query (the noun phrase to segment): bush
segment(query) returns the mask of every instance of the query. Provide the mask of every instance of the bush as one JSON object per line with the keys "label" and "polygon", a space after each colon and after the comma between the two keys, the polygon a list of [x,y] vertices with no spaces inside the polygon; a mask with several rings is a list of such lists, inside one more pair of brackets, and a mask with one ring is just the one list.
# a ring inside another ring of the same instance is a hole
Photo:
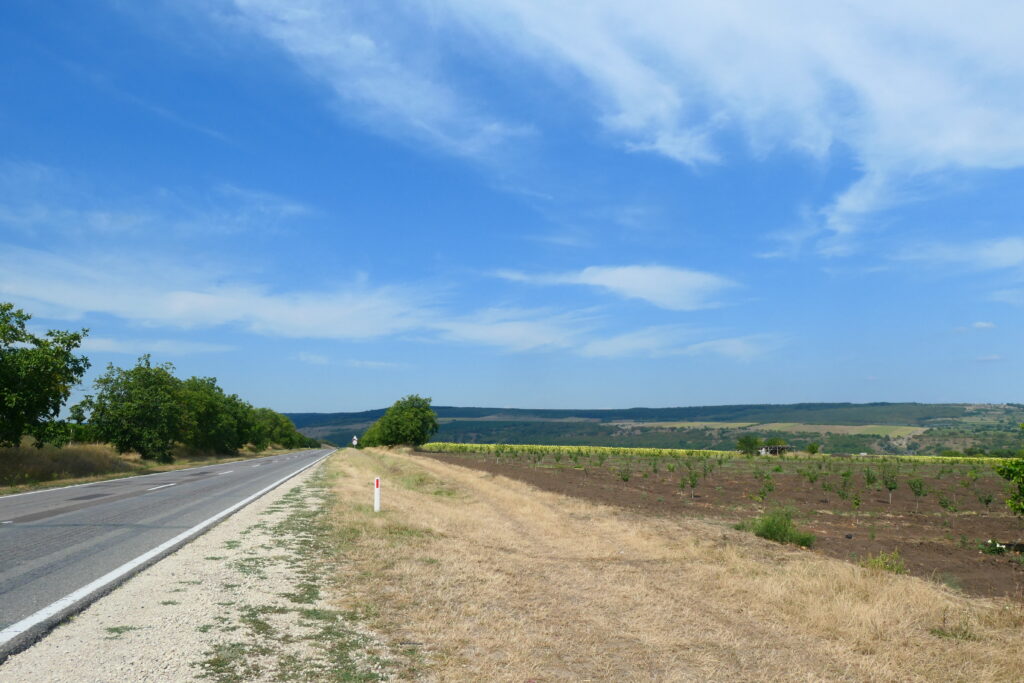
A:
{"label": "bush", "polygon": [[361,443],[366,446],[387,446],[406,445],[417,447],[427,442],[438,430],[437,416],[431,408],[431,400],[414,394],[405,397],[395,402],[362,436]]}
{"label": "bush", "polygon": [[896,548],[890,553],[880,552],[875,556],[868,556],[868,558],[861,562],[861,566],[872,569],[891,572],[897,574],[905,574],[907,571],[904,560]]}
{"label": "bush", "polygon": [[811,547],[815,539],[813,534],[798,530],[792,520],[793,510],[789,508],[778,508],[768,512],[760,517],[739,524],[734,528],[752,532],[759,537],[782,543],[790,543],[805,547]]}

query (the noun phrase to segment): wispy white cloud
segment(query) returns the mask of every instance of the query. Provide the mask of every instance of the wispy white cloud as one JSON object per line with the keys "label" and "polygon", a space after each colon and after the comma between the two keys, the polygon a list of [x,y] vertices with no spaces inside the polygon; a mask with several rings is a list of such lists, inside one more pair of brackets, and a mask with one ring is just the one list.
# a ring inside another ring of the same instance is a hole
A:
{"label": "wispy white cloud", "polygon": [[648,327],[602,339],[595,339],[582,346],[579,351],[583,356],[612,358],[630,356],[664,357],[669,356],[714,354],[736,360],[749,361],[775,348],[780,341],[764,335],[704,339],[694,342],[694,338],[707,337],[707,332],[702,332],[679,326],[668,325]]}
{"label": "wispy white cloud", "polygon": [[326,356],[320,354],[305,352],[298,352],[296,355],[296,359],[303,363],[315,365],[328,365],[332,361]]}
{"label": "wispy white cloud", "polygon": [[985,355],[979,356],[975,358],[976,362],[984,363],[988,363],[999,362],[1003,360],[1003,356],[996,354]]}
{"label": "wispy white cloud", "polygon": [[958,5],[939,6],[925,0],[883,4],[781,2],[752,4],[735,0],[708,3],[596,0],[583,11],[573,4],[516,0],[433,0],[383,8],[315,0],[234,0],[231,26],[243,26],[275,44],[339,97],[348,113],[354,109],[387,129],[400,129],[461,153],[473,153],[515,134],[518,128],[481,112],[485,96],[494,110],[502,105],[491,94],[462,87],[446,60],[451,54],[476,55],[484,66],[521,69],[532,65],[537,76],[591,101],[594,117],[624,149],[653,152],[690,165],[724,163],[732,152],[726,140],[741,132],[756,157],[784,148],[821,160],[838,148],[853,155],[862,175],[819,211],[818,226],[834,236],[818,245],[825,252],[842,253],[866,215],[909,199],[907,181],[946,171],[1019,168],[1024,163],[1024,47],[1015,28],[1024,22],[1024,6],[1000,1],[966,11]]}
{"label": "wispy white cloud", "polygon": [[895,256],[899,260],[923,262],[934,265],[951,265],[974,270],[995,270],[1018,267],[1024,265],[1024,238],[1016,237],[984,240],[957,244],[934,244],[918,245]]}
{"label": "wispy white cloud", "polygon": [[683,340],[694,336],[694,332],[687,328],[674,325],[652,326],[605,338],[592,340],[582,346],[580,353],[585,356],[597,357],[648,356],[658,356],[669,355],[684,346]]}
{"label": "wispy white cloud", "polygon": [[148,353],[172,355],[184,355],[208,353],[221,353],[235,350],[235,347],[229,345],[178,340],[164,339],[118,339],[107,337],[87,336],[81,347],[83,351],[139,355]]}
{"label": "wispy white cloud", "polygon": [[1020,306],[1024,306],[1024,289],[1004,289],[994,292],[991,296],[992,300],[1003,303]]}
{"label": "wispy white cloud", "polygon": [[576,347],[593,327],[593,322],[578,314],[506,308],[489,308],[467,316],[455,317],[434,322],[430,325],[441,334],[442,338],[452,341],[477,344],[496,347],[510,351],[569,349]]}
{"label": "wispy white cloud", "polygon": [[975,329],[992,329],[996,327],[995,323],[984,321],[980,321],[972,323],[971,327]]}
{"label": "wispy white cloud", "polygon": [[841,236],[855,229],[861,217],[900,200],[900,179],[944,169],[1003,169],[1024,165],[1024,48],[1012,28],[1024,20],[1024,9],[1014,3],[994,3],[976,11],[922,1],[883,5],[786,2],[754,5],[730,1],[710,3],[592,2],[585,13],[565,4],[499,0],[483,3],[464,0],[441,2],[459,19],[499,39],[529,59],[565,65],[592,86],[593,101],[606,128],[622,136],[629,148],[651,150],[687,163],[715,162],[723,156],[716,134],[729,130],[743,130],[756,154],[780,146],[821,158],[837,145],[850,149],[860,162],[864,175],[824,210],[824,226]]}
{"label": "wispy white cloud", "polygon": [[5,244],[0,249],[0,295],[13,299],[39,302],[71,319],[87,313],[104,313],[139,323],[184,329],[231,324],[252,332],[283,337],[308,338],[364,339],[421,328],[429,315],[425,292],[397,287],[373,287],[357,281],[334,290],[278,292],[258,284],[240,281],[226,284],[212,280],[209,274],[138,255],[95,255],[74,259]]}
{"label": "wispy white cloud", "polygon": [[91,183],[59,169],[40,164],[0,160],[0,227],[26,234],[58,234],[66,237],[111,238],[117,239],[129,235],[185,235],[236,234],[257,231],[274,231],[285,225],[294,225],[295,220],[316,213],[312,208],[296,200],[272,193],[225,183],[201,193],[185,193],[164,189],[138,196],[110,198],[94,188]]}
{"label": "wispy white cloud", "polygon": [[391,369],[400,367],[403,365],[395,362],[366,360],[351,359],[345,362],[346,366],[354,368],[371,369]]}
{"label": "wispy white cloud", "polygon": [[529,133],[529,129],[483,113],[471,98],[451,87],[445,74],[437,72],[439,46],[431,46],[429,19],[419,14],[417,21],[425,22],[411,29],[402,24],[416,8],[397,5],[379,6],[312,0],[235,0],[229,3],[233,12],[213,15],[233,27],[243,27],[277,46],[314,79],[332,91],[344,116],[371,120],[380,132],[411,136],[440,146],[457,154],[473,156],[483,155],[508,139]]}
{"label": "wispy white cloud", "polygon": [[[255,284],[211,282],[203,272],[139,258],[69,258],[9,245],[0,245],[0,296],[52,318],[78,319],[93,313],[111,315],[138,325],[186,330],[227,326],[262,335],[302,339],[360,340],[401,335],[495,348],[510,352],[562,351],[592,358],[713,354],[746,361],[772,348],[772,341],[762,336],[720,338],[678,325],[651,326],[616,334],[607,332],[607,320],[590,312],[492,307],[465,314],[452,314],[437,306],[430,293],[419,287],[373,287],[358,281],[332,291],[276,292]],[[84,348],[95,352],[188,354],[230,351],[232,346],[166,339],[117,339],[90,336]],[[301,362],[323,366],[333,362],[325,355],[301,350],[294,358]],[[395,363],[367,360],[347,360],[347,367],[380,369],[398,367]]]}
{"label": "wispy white cloud", "polygon": [[737,285],[733,281],[715,274],[686,269],[652,265],[632,265],[628,266],[591,266],[579,271],[559,274],[528,274],[517,271],[500,271],[496,275],[508,280],[541,285],[575,284],[593,286],[626,298],[643,300],[661,308],[677,311],[690,311],[717,306],[714,296]]}
{"label": "wispy white cloud", "polygon": [[693,355],[706,353],[715,354],[735,359],[749,361],[779,346],[783,340],[765,335],[750,335],[748,336],[713,339],[692,344],[685,349],[685,353]]}

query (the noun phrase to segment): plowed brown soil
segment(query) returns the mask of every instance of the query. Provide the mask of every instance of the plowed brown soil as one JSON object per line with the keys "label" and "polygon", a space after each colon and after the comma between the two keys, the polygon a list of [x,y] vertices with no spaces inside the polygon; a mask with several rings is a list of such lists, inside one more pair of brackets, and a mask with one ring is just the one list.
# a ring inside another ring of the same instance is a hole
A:
{"label": "plowed brown soil", "polygon": [[[775,487],[763,504],[751,498],[759,486],[746,462],[741,460],[716,470],[691,493],[678,487],[682,473],[634,471],[628,482],[609,466],[584,468],[548,463],[535,466],[523,460],[496,461],[493,456],[424,453],[427,457],[517,479],[548,491],[661,516],[681,516],[737,521],[755,516],[769,506],[784,505],[795,508],[799,526],[816,534],[815,551],[829,556],[855,562],[878,553],[899,550],[910,574],[938,581],[978,597],[1024,597],[1024,555],[1011,551],[1024,541],[1024,520],[1011,515],[1002,505],[1001,482],[993,474],[982,478],[968,491],[951,474],[939,479],[934,472],[919,474],[930,493],[918,503],[902,479],[890,505],[887,493],[860,486],[857,490],[863,501],[856,512],[849,502],[794,473],[792,463],[785,463],[786,472],[773,474]],[[981,553],[977,545],[990,538],[1009,545],[1011,552],[1000,556]],[[940,492],[950,500],[956,495],[957,513],[947,512],[936,503]],[[991,490],[996,496],[989,509],[979,502],[973,490]]]}

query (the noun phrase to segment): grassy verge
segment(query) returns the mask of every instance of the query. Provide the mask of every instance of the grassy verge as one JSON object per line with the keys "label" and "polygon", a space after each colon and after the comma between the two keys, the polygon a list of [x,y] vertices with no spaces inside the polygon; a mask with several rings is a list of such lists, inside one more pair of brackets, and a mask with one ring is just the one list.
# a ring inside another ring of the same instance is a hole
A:
{"label": "grassy verge", "polygon": [[221,615],[196,628],[214,641],[202,659],[193,665],[200,677],[222,683],[237,683],[254,679],[292,681],[387,681],[391,664],[386,651],[362,625],[358,613],[335,608],[323,597],[330,582],[338,548],[324,509],[336,503],[330,495],[329,477],[320,471],[305,483],[297,486],[261,513],[266,519],[242,531],[239,539],[225,542],[223,555],[210,556],[206,560],[227,563],[230,580],[222,585]]}
{"label": "grassy verge", "polygon": [[260,452],[244,452],[234,455],[222,455],[179,449],[175,454],[175,463],[161,464],[141,459],[136,453],[120,454],[109,444],[80,444],[74,443],[60,448],[49,446],[38,448],[29,444],[14,448],[0,448],[0,495],[100,481],[168,471],[288,453],[299,449],[272,449]]}

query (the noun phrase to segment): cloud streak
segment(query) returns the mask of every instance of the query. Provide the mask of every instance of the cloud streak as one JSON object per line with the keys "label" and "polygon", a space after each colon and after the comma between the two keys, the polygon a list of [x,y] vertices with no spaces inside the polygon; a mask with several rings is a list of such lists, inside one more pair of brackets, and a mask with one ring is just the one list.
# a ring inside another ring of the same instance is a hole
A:
{"label": "cloud streak", "polygon": [[1008,237],[998,239],[982,240],[958,244],[939,244],[921,245],[896,257],[901,260],[922,262],[932,265],[952,265],[973,270],[999,270],[1024,266],[1024,238],[1016,237]]}
{"label": "cloud streak", "polygon": [[719,275],[687,269],[653,265],[631,265],[627,266],[590,266],[579,271],[557,274],[530,275],[517,271],[501,271],[496,275],[508,280],[538,285],[583,285],[597,288],[627,299],[640,299],[660,308],[675,311],[690,311],[719,306],[714,297],[726,290],[735,287],[736,283]]}
{"label": "cloud streak", "polygon": [[504,106],[492,93],[462,85],[449,57],[477,56],[480,67],[531,72],[558,92],[583,92],[595,119],[618,145],[629,151],[655,153],[691,166],[729,162],[730,141],[740,133],[755,158],[783,149],[821,160],[836,152],[852,154],[862,175],[819,209],[817,225],[833,237],[818,245],[825,252],[842,253],[867,215],[909,200],[908,183],[940,172],[1020,168],[1024,163],[1024,46],[1014,28],[1024,23],[1024,6],[995,1],[967,12],[957,5],[940,6],[924,0],[885,4],[779,2],[754,4],[731,0],[709,3],[595,0],[583,11],[573,4],[514,0],[433,0],[382,9],[316,0],[235,0],[230,6],[228,26],[242,28],[276,45],[308,74],[332,92],[348,116],[361,116],[381,130],[428,140],[455,153],[476,155],[520,133],[522,128],[480,111]]}
{"label": "cloud streak", "polygon": [[458,155],[481,156],[511,138],[529,133],[526,127],[510,124],[480,112],[472,99],[452,88],[443,74],[433,73],[429,65],[435,61],[432,50],[419,35],[430,34],[429,24],[420,24],[415,31],[393,32],[409,11],[395,4],[382,9],[320,0],[234,0],[231,26],[240,26],[276,45],[314,80],[326,86],[333,94],[344,117],[364,118],[377,125],[379,132],[391,131],[432,143]]}

